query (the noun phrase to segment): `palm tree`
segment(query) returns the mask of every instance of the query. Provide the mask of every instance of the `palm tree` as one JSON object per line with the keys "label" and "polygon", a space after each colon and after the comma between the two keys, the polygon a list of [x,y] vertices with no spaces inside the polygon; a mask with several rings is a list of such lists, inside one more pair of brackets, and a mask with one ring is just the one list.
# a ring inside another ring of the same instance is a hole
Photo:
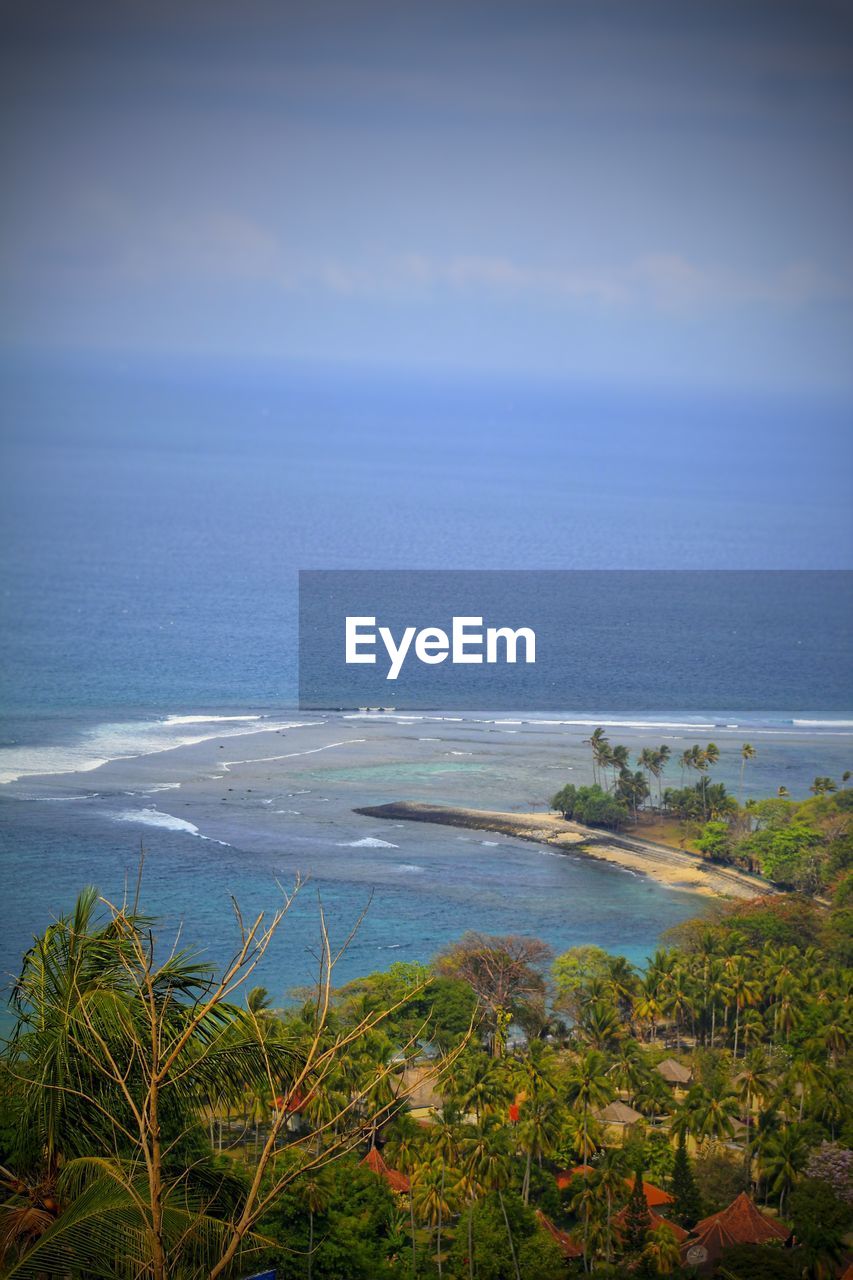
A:
{"label": "palm tree", "polygon": [[744,956],[734,955],[725,962],[728,994],[734,1004],[735,1012],[735,1022],[733,1056],[737,1060],[741,1013],[748,1007],[758,1005],[762,992],[761,984],[757,979],[750,977],[749,964]]}
{"label": "palm tree", "polygon": [[809,789],[816,796],[835,792],[837,789],[836,783],[830,777],[824,776],[817,776]]}
{"label": "palm tree", "polygon": [[643,984],[634,1005],[634,1012],[639,1022],[646,1023],[649,1027],[651,1042],[655,1044],[657,1025],[663,1015],[663,1009],[653,987],[649,985],[648,979]]}
{"label": "palm tree", "polygon": [[555,1150],[562,1134],[564,1117],[563,1110],[551,1088],[539,1088],[531,1091],[530,1095],[522,1102],[519,1111],[518,1138],[520,1147],[525,1156],[525,1170],[522,1185],[522,1198],[525,1205],[529,1204],[531,1165],[534,1158],[540,1163]]}
{"label": "palm tree", "polygon": [[743,785],[744,779],[744,773],[747,761],[753,759],[756,754],[756,749],[749,743],[743,743],[741,750],[741,762],[740,777],[738,795],[738,801],[740,802],[742,798]]}
{"label": "palm tree", "polygon": [[708,815],[707,806],[707,776],[709,769],[719,761],[719,749],[715,743],[709,742],[704,750],[697,748],[694,760],[694,766],[701,774],[703,806],[703,816],[707,819]]}
{"label": "palm tree", "polygon": [[711,1013],[711,1033],[710,1046],[713,1050],[715,1044],[717,1008],[726,1004],[729,994],[729,987],[724,964],[721,960],[713,959],[708,966],[705,987],[706,1002],[710,1005]]}
{"label": "palm tree", "polygon": [[459,1061],[455,1086],[460,1107],[464,1113],[473,1110],[478,1124],[486,1117],[507,1106],[512,1102],[514,1094],[508,1075],[499,1061],[483,1053],[472,1053]]}
{"label": "palm tree", "polygon": [[606,1000],[597,1000],[593,999],[582,1008],[577,1030],[579,1037],[592,1048],[600,1050],[609,1050],[616,1046],[624,1034],[622,1024],[616,1008]]}
{"label": "palm tree", "polygon": [[598,783],[597,768],[603,768],[606,760],[609,744],[602,727],[597,727],[588,739],[584,740],[583,745],[588,745],[591,749],[593,769],[593,783]]}
{"label": "palm tree", "polygon": [[787,787],[780,785],[777,790],[777,796],[780,798],[786,799],[790,798],[790,793]]}
{"label": "palm tree", "polygon": [[658,761],[658,754],[654,748],[644,747],[639,754],[637,758],[637,763],[640,769],[644,770],[647,776],[649,792],[651,791],[651,780],[652,776],[658,777],[660,772]]}
{"label": "palm tree", "polygon": [[739,1099],[745,1106],[745,1167],[747,1175],[751,1178],[752,1161],[751,1142],[751,1133],[753,1106],[755,1100],[766,1100],[772,1090],[772,1079],[769,1072],[766,1057],[763,1050],[753,1050],[744,1060],[738,1075],[734,1081]]}
{"label": "palm tree", "polygon": [[681,770],[681,786],[684,787],[684,778],[685,770],[690,770],[695,767],[696,753],[700,750],[698,746],[684,749],[679,758],[679,762]]}
{"label": "palm tree", "polygon": [[655,763],[656,767],[653,772],[658,781],[658,793],[659,807],[662,807],[662,776],[668,761],[671,755],[671,748],[666,744],[662,744],[657,750],[655,754]]}
{"label": "palm tree", "polygon": [[388,1151],[396,1168],[409,1177],[410,1181],[409,1208],[410,1215],[411,1269],[413,1280],[417,1273],[417,1252],[414,1209],[414,1199],[411,1193],[411,1181],[420,1162],[420,1154],[417,1140],[420,1135],[417,1126],[410,1116],[405,1113],[396,1117],[394,1125],[395,1131],[388,1144]]}
{"label": "palm tree", "polygon": [[590,1254],[595,1252],[594,1235],[605,1235],[603,1230],[596,1232],[595,1228],[604,1228],[606,1199],[601,1194],[601,1178],[597,1171],[587,1171],[572,1179],[568,1203],[568,1207],[582,1222],[583,1261],[585,1273],[590,1270]]}
{"label": "palm tree", "polygon": [[774,1035],[784,1034],[786,1043],[790,1038],[791,1033],[800,1019],[802,1008],[801,1004],[802,994],[798,984],[793,977],[783,976],[777,983],[776,1000],[772,1007],[774,1016]]}
{"label": "palm tree", "polygon": [[311,1171],[299,1185],[301,1197],[309,1216],[309,1243],[307,1261],[307,1280],[312,1280],[314,1253],[314,1223],[315,1215],[324,1212],[328,1205],[331,1197],[329,1189],[316,1171]]}
{"label": "palm tree", "polygon": [[616,744],[610,750],[607,762],[613,770],[614,786],[616,781],[617,775],[627,771],[630,758],[628,748],[621,744]]}
{"label": "palm tree", "polygon": [[677,1047],[681,1048],[681,1031],[682,1021],[689,1017],[693,1018],[695,1010],[695,991],[686,973],[680,968],[673,973],[672,980],[668,985],[662,998],[662,1008],[665,1013],[674,1017],[676,1026]]}
{"label": "palm tree", "polygon": [[650,1230],[647,1237],[647,1242],[643,1250],[642,1259],[659,1275],[668,1275],[678,1268],[681,1258],[679,1242],[669,1223],[663,1222],[658,1226]]}
{"label": "palm tree", "polygon": [[608,1074],[619,1089],[628,1095],[629,1102],[633,1107],[636,1094],[648,1081],[649,1073],[646,1061],[635,1041],[629,1039],[622,1042],[617,1050],[616,1055],[608,1069]]}
{"label": "palm tree", "polygon": [[718,1142],[732,1138],[734,1131],[734,1122],[738,1115],[738,1103],[737,1096],[722,1079],[718,1077],[707,1086],[700,1085],[695,1101],[698,1124],[697,1131],[700,1138]]}
{"label": "palm tree", "polygon": [[626,1168],[625,1154],[619,1148],[609,1148],[598,1162],[596,1167],[597,1179],[597,1190],[604,1193],[606,1205],[605,1244],[605,1255],[608,1265],[610,1264],[612,1243],[611,1226],[614,1198],[620,1196],[624,1191]]}
{"label": "palm tree", "polygon": [[[479,1127],[466,1144],[466,1156],[472,1180],[479,1186],[496,1192],[505,1223],[516,1280],[521,1279],[514,1241],[503,1195],[503,1191],[509,1183],[509,1161],[501,1128],[493,1117]],[[472,1248],[469,1218],[469,1253]]]}
{"label": "palm tree", "polygon": [[416,1169],[411,1184],[411,1194],[416,1212],[431,1233],[438,1231],[437,1246],[438,1252],[437,1259],[438,1275],[442,1276],[442,1263],[440,1251],[440,1234],[442,1218],[449,1210],[449,1203],[445,1194],[445,1172],[443,1162],[437,1159],[423,1161]]}
{"label": "palm tree", "polygon": [[443,1217],[447,1201],[445,1191],[446,1171],[448,1167],[452,1168],[458,1162],[459,1148],[459,1135],[455,1126],[442,1117],[432,1125],[430,1136],[430,1146],[434,1159],[441,1169],[440,1187],[437,1203],[437,1251],[438,1275],[442,1275],[441,1241]]}
{"label": "palm tree", "polygon": [[633,999],[639,984],[635,967],[623,956],[607,956],[607,973],[605,981],[608,992],[623,1015],[626,1019],[630,1012]]}
{"label": "palm tree", "polygon": [[579,1154],[586,1160],[594,1148],[592,1136],[591,1113],[593,1109],[607,1104],[613,1098],[613,1089],[607,1075],[607,1061],[600,1051],[592,1049],[581,1055],[571,1068],[566,1087],[569,1104],[580,1112],[580,1122],[578,1128]]}
{"label": "palm tree", "polygon": [[782,1129],[770,1135],[763,1151],[761,1161],[762,1175],[766,1180],[771,1191],[779,1196],[779,1212],[783,1214],[785,1197],[797,1180],[804,1164],[807,1152],[805,1139],[799,1129],[793,1126],[786,1126]]}

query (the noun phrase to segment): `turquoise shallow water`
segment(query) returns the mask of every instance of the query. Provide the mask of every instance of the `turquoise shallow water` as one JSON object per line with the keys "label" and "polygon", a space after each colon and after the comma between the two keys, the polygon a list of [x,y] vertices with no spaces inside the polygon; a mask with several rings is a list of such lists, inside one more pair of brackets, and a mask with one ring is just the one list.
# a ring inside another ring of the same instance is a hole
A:
{"label": "turquoise shallow water", "polygon": [[[564,780],[588,780],[587,728],[531,720],[505,723],[479,718],[419,721],[383,718],[332,716],[264,719],[240,734],[241,721],[195,725],[195,744],[118,761],[89,772],[24,779],[0,789],[0,846],[7,892],[0,967],[9,976],[30,936],[90,881],[115,898],[135,879],[140,843],[145,845],[145,905],[215,961],[225,959],[234,937],[230,900],[235,894],[246,912],[268,908],[299,874],[308,879],[296,907],[256,977],[280,997],[311,980],[319,894],[339,940],[366,907],[365,921],[340,966],[341,982],[401,959],[425,961],[467,929],[540,936],[556,949],[594,942],[642,964],[668,926],[704,910],[708,900],[597,862],[489,833],[364,818],[353,813],[354,807],[406,799],[488,808],[539,809]],[[802,795],[816,772],[840,775],[853,743],[850,729],[801,731],[764,729],[751,734],[759,753],[749,766],[745,794],[767,794],[782,783]],[[637,751],[643,742],[669,741],[675,754],[697,733],[655,725],[654,729],[612,728],[610,736]],[[715,729],[722,755],[717,775],[737,789],[743,731]],[[678,782],[678,767],[671,764],[669,781]]]}
{"label": "turquoise shallow water", "polygon": [[[599,701],[553,712],[568,725],[416,721],[389,727],[331,718],[319,729],[290,729],[296,693],[296,581],[299,568],[818,568],[851,564],[847,415],[843,406],[503,386],[392,385],[353,377],[225,376],[72,368],[22,369],[7,378],[0,483],[2,654],[0,665],[0,974],[11,975],[29,939],[89,881],[120,895],[145,840],[147,904],[218,959],[227,953],[229,894],[256,908],[301,870],[314,878],[260,976],[278,994],[309,977],[318,887],[340,931],[371,901],[365,924],[341,968],[345,978],[400,957],[425,959],[467,927],[540,934],[557,948],[591,940],[642,960],[665,928],[702,906],[695,898],[606,867],[574,862],[530,845],[422,826],[390,832],[351,814],[356,805],[408,798],[497,807],[539,806],[567,778],[588,776],[582,740],[596,720],[636,719],[606,697],[607,672],[598,672]],[[661,693],[646,730],[617,725],[610,736],[640,744],[716,739],[725,748],[718,774],[737,786],[739,742],[748,737],[760,750],[747,775],[754,794],[804,793],[813,775],[850,768],[850,666],[835,655],[803,651],[815,696],[806,706],[792,701],[778,670],[767,663],[736,714],[709,695],[703,662],[696,661],[680,705],[665,696],[667,652],[690,653],[694,638],[674,625],[664,644],[631,647],[629,675],[655,671]],[[729,616],[725,592],[710,603],[732,646],[754,654],[762,623]],[[617,587],[599,603],[602,625],[624,625],[624,602]],[[790,649],[797,650],[797,611],[792,607]]]}

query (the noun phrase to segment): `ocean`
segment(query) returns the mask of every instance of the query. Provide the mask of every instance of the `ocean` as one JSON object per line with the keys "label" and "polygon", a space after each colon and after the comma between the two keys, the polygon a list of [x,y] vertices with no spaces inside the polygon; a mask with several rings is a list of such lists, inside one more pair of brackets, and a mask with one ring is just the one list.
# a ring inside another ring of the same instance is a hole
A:
{"label": "ocean", "polygon": [[[643,961],[667,927],[704,908],[696,895],[518,841],[409,824],[395,831],[351,813],[356,806],[404,798],[517,809],[542,804],[563,780],[586,777],[588,727],[608,722],[612,739],[639,745],[716,740],[723,754],[716,776],[737,787],[742,740],[759,748],[747,772],[748,794],[769,794],[782,784],[801,796],[816,773],[838,776],[852,764],[853,700],[844,652],[812,652],[808,705],[775,666],[759,672],[735,708],[704,682],[700,663],[688,687],[667,700],[662,648],[632,650],[631,663],[657,673],[658,703],[640,715],[606,700],[542,711],[364,722],[338,713],[300,714],[296,706],[296,581],[303,568],[845,569],[850,563],[848,421],[841,407],[715,400],[688,404],[671,395],[387,381],[351,375],[148,371],[76,367],[8,372],[0,504],[3,647],[0,698],[0,836],[4,883],[0,973],[11,975],[28,940],[88,882],[120,895],[145,845],[145,903],[216,960],[228,953],[230,894],[250,909],[269,902],[300,871],[311,880],[259,977],[279,997],[310,980],[318,889],[336,930],[344,931],[369,901],[365,922],[341,965],[341,980],[400,959],[426,959],[466,929],[537,934],[557,948],[593,941]],[[810,575],[815,609],[850,615],[849,576]],[[731,661],[754,650],[761,618],[740,629]],[[616,575],[601,613],[617,620],[625,606]],[[695,639],[674,620],[665,643],[682,654]]]}

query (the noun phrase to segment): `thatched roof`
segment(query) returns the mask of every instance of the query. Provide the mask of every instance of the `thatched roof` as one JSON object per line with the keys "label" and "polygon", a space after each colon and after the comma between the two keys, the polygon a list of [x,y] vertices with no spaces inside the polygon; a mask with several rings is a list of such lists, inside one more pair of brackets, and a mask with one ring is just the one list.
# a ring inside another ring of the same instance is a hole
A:
{"label": "thatched roof", "polygon": [[617,1125],[631,1125],[643,1120],[642,1114],[620,1100],[616,1100],[594,1113],[596,1119],[604,1124]]}
{"label": "thatched roof", "polygon": [[692,1079],[692,1072],[676,1060],[669,1057],[657,1065],[656,1070],[668,1083],[676,1085],[688,1085]]}

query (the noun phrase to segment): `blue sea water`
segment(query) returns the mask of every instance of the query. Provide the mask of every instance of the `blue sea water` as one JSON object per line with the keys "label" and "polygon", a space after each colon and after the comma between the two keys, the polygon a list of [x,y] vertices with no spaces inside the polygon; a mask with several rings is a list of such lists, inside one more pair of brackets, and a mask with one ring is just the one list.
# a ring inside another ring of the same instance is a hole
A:
{"label": "blue sea water", "polygon": [[[7,370],[0,508],[3,647],[0,668],[0,778],[0,824],[5,888],[0,970],[8,975],[28,938],[88,880],[119,893],[143,836],[147,852],[146,884],[154,910],[185,919],[187,935],[221,955],[223,910],[233,890],[249,905],[263,901],[275,879],[309,867],[335,919],[348,922],[374,892],[366,923],[348,960],[345,976],[403,957],[424,959],[465,928],[541,933],[556,945],[594,940],[642,959],[666,927],[698,909],[696,897],[510,841],[501,850],[447,830],[406,830],[398,841],[351,815],[354,805],[402,798],[441,799],[495,807],[536,803],[563,767],[581,770],[582,723],[544,738],[519,727],[470,728],[454,743],[455,728],[394,734],[333,765],[332,754],[306,758],[304,778],[272,772],[266,794],[246,793],[239,815],[214,769],[219,743],[254,727],[251,721],[198,722],[198,716],[265,715],[265,726],[296,719],[296,572],[304,568],[846,569],[853,563],[849,495],[851,436],[845,405],[681,399],[673,395],[380,379],[326,371],[184,371],[77,366]],[[853,703],[845,650],[815,647],[808,705],[786,688],[784,670],[753,661],[760,616],[736,637],[730,662],[756,673],[735,712],[703,678],[702,664],[676,697],[644,709],[648,737],[729,737],[722,777],[737,785],[739,740],[760,738],[752,785],[804,793],[811,776],[847,768]],[[279,990],[303,979],[312,919],[301,904],[295,947],[276,954],[268,982]],[[675,620],[664,643],[631,651],[634,674],[653,669],[662,689],[668,649],[683,654],[696,639]],[[809,608],[819,610],[850,611],[849,578],[819,575]],[[602,695],[595,704],[554,707],[564,719],[631,718]],[[626,605],[616,577],[601,614],[618,622]],[[318,741],[324,752],[341,727],[327,722]],[[91,771],[94,764],[126,760],[124,773]],[[271,826],[266,811],[298,809]],[[308,801],[287,803],[288,788],[306,792]],[[721,588],[716,612],[724,617],[731,604]],[[247,734],[259,759],[267,748]],[[400,850],[356,841],[383,839]]]}

